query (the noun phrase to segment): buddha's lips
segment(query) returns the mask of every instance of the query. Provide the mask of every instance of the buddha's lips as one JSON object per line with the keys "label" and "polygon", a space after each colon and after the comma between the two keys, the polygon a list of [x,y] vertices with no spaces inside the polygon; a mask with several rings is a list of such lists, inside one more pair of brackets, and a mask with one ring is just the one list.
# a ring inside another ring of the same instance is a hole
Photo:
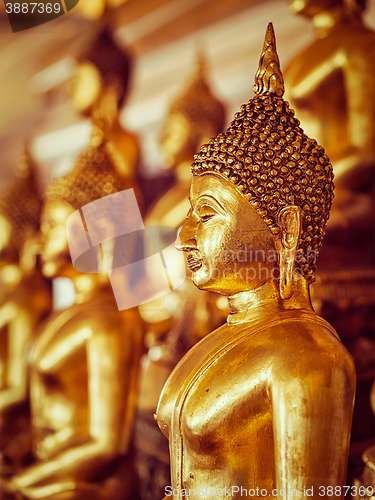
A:
{"label": "buddha's lips", "polygon": [[187,254],[187,265],[189,270],[193,272],[195,272],[199,270],[202,266],[203,265],[203,261],[200,257],[198,252],[196,251],[192,251]]}

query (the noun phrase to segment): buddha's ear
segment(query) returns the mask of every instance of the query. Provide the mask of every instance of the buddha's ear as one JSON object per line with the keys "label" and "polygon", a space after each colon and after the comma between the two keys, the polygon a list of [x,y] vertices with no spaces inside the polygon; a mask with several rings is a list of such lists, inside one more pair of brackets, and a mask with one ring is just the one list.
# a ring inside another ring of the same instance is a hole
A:
{"label": "buddha's ear", "polygon": [[296,256],[298,248],[301,230],[301,209],[297,206],[293,205],[282,208],[278,216],[278,224],[281,229],[278,240],[276,242],[276,247],[278,254],[280,270],[280,280],[279,284],[280,288],[280,294],[282,299],[287,299],[291,297],[293,293],[293,273]]}

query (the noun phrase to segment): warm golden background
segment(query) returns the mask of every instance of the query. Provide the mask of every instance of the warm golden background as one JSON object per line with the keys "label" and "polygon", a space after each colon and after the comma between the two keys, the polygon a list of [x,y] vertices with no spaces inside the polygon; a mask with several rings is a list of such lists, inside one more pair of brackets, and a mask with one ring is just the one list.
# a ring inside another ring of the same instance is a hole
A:
{"label": "warm golden background", "polygon": [[[117,8],[115,36],[121,45],[130,49],[136,58],[130,94],[121,115],[122,123],[139,134],[142,144],[142,171],[148,175],[156,175],[161,162],[157,142],[161,123],[170,101],[184,84],[193,68],[197,44],[203,48],[207,56],[211,83],[217,94],[226,103],[229,117],[252,96],[253,77],[257,67],[265,27],[270,20],[274,23],[281,66],[285,68],[295,55],[314,40],[314,27],[309,19],[291,14],[287,0],[129,0]],[[23,32],[12,34],[2,1],[0,7],[0,79],[1,83],[0,110],[1,187],[5,186],[15,171],[17,158],[26,139],[32,140],[32,152],[40,167],[44,186],[48,184],[51,175],[56,176],[68,171],[74,159],[87,143],[90,131],[89,122],[84,122],[71,109],[66,90],[66,84],[74,68],[74,57],[95,29],[96,21],[85,18],[79,5],[67,14],[47,24]],[[375,0],[370,0],[364,16],[367,25],[375,27]],[[90,0],[91,8],[96,1]]]}

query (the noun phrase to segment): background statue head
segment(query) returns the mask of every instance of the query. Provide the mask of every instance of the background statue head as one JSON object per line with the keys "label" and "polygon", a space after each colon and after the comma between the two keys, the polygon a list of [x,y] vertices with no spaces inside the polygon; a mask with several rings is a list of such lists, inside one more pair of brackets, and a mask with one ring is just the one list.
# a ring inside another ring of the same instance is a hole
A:
{"label": "background statue head", "polygon": [[24,154],[20,156],[19,163],[15,178],[7,189],[0,197],[0,243],[1,265],[4,265],[13,263],[18,264],[26,242],[35,235],[39,227],[42,207],[42,199],[37,185],[36,172],[36,166],[29,153],[26,148]]}
{"label": "background statue head", "polygon": [[207,81],[205,60],[202,55],[198,55],[196,70],[187,87],[171,104],[164,126],[161,140],[161,144],[167,167],[175,166],[187,161],[191,162],[193,157],[200,145],[223,130],[225,119],[225,107],[213,94]]}
{"label": "background statue head", "polygon": [[[117,166],[106,141],[93,135],[91,146],[80,155],[71,171],[66,175],[53,181],[46,193],[46,202],[43,209],[41,229],[42,235],[42,244],[41,255],[43,267],[43,273],[47,276],[56,276],[73,277],[78,273],[73,266],[68,245],[66,223],[69,216],[86,205],[106,196],[131,188],[129,180],[118,172]],[[101,260],[101,256],[97,252],[96,258]],[[97,262],[94,267],[97,269]],[[86,232],[85,222],[83,222]]]}
{"label": "background statue head", "polygon": [[71,90],[73,105],[76,110],[81,113],[91,115],[96,108],[100,106],[102,100],[113,101],[109,104],[118,109],[123,105],[128,90],[132,63],[131,58],[128,54],[115,43],[111,32],[107,27],[99,33],[91,44],[78,58],[78,65],[75,78]]}
{"label": "background statue head", "polygon": [[[280,292],[283,299],[292,295],[293,274],[296,268],[309,284],[314,280],[314,273],[333,197],[333,174],[330,162],[322,147],[304,133],[287,102],[283,100],[284,86],[276,50],[273,28],[271,22],[268,27],[254,89],[256,96],[241,108],[227,130],[201,147],[191,168],[194,176],[191,195],[193,205],[191,213],[180,235],[183,249],[190,252],[190,266],[203,269],[199,254],[199,244],[195,243],[221,210],[223,219],[211,238],[211,242],[221,239],[220,247],[227,251],[242,252],[245,241],[261,250],[274,250],[277,256],[276,263],[267,261],[268,267],[278,265],[280,272]],[[210,203],[194,205],[205,189],[207,198],[218,198],[216,208]],[[226,262],[226,272],[233,265]],[[232,212],[236,211],[237,226]],[[194,231],[189,225],[189,220],[194,226]],[[213,177],[217,186],[213,189]],[[232,193],[227,199],[225,193]],[[202,229],[197,228],[202,223]]]}

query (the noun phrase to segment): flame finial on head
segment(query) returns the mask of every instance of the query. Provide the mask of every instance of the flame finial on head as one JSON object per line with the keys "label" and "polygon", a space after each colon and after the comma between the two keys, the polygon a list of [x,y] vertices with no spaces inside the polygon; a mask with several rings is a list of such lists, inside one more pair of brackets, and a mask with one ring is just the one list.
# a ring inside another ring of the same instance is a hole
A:
{"label": "flame finial on head", "polygon": [[210,87],[207,76],[207,61],[204,51],[200,48],[197,49],[195,68],[192,75],[189,79],[188,84],[185,88],[171,103],[168,115],[179,114],[183,115],[193,125],[196,131],[203,124],[210,124],[216,134],[222,131],[225,121],[225,108],[221,101],[216,97]]}
{"label": "flame finial on head", "polygon": [[280,64],[276,49],[276,42],[275,35],[272,23],[269,23],[267,27],[262,53],[260,58],[259,67],[255,77],[255,84],[253,88],[256,95],[274,94],[282,98],[284,92],[284,83],[282,74],[280,68]]}

